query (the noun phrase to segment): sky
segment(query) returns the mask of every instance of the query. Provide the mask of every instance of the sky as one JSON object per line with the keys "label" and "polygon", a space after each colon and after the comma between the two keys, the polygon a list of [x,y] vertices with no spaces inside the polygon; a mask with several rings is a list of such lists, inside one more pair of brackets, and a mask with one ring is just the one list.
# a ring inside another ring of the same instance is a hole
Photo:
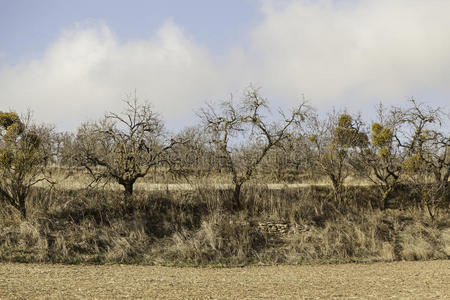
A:
{"label": "sky", "polygon": [[229,0],[225,1],[213,0],[127,0],[0,0],[0,111],[12,110],[23,113],[30,109],[37,121],[56,125],[56,129],[75,131],[82,122],[99,119],[107,112],[120,112],[124,107],[123,101],[135,93],[140,100],[150,102],[164,120],[168,128],[177,129],[197,123],[196,113],[204,104],[228,99],[231,94],[238,99],[249,84],[259,87],[273,107],[290,108],[305,99],[320,111],[346,107],[351,112],[361,112],[370,116],[378,102],[403,106],[410,97],[448,110],[450,86],[450,0]]}

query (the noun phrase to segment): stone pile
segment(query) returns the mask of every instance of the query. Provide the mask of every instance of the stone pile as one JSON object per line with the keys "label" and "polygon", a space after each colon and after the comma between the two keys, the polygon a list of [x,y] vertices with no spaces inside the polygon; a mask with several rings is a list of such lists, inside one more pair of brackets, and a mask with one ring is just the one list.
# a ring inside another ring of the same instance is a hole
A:
{"label": "stone pile", "polygon": [[289,230],[290,227],[288,223],[284,222],[281,223],[277,222],[260,222],[259,221],[258,226],[260,230],[270,234],[286,234]]}
{"label": "stone pile", "polygon": [[308,225],[292,224],[292,225],[287,222],[280,222],[268,221],[266,222],[258,222],[258,228],[262,231],[269,234],[274,234],[281,235],[286,234],[290,232],[296,232],[296,233],[308,231],[311,229]]}

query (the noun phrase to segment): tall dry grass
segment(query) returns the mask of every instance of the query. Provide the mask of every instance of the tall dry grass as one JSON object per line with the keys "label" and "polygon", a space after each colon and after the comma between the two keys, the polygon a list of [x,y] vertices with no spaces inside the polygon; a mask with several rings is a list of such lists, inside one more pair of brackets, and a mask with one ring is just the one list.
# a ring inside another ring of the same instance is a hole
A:
{"label": "tall dry grass", "polygon": [[375,188],[368,186],[347,187],[345,200],[341,203],[334,203],[328,186],[314,186],[280,189],[270,189],[263,185],[247,185],[242,192],[244,209],[236,213],[231,210],[232,191],[228,189],[218,189],[212,184],[200,182],[188,190],[169,190],[137,191],[131,203],[123,203],[121,193],[108,189],[94,189],[90,190],[34,188],[29,203],[30,218],[25,221],[12,209],[4,205],[0,210],[0,259],[6,261],[81,263],[127,263],[201,265],[240,265],[256,263],[281,263],[379,261],[430,259],[445,259],[450,257],[450,215],[448,210],[442,209],[435,220],[431,220],[418,199],[405,188],[395,195],[391,209],[379,210],[379,196]]}

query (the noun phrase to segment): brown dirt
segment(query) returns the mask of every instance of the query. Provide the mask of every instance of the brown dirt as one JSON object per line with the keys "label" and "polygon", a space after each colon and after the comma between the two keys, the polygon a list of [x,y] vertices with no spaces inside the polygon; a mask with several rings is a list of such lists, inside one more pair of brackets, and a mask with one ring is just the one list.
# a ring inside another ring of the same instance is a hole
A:
{"label": "brown dirt", "polygon": [[239,268],[186,268],[121,265],[106,265],[102,266],[84,265],[13,264],[7,263],[0,264],[0,299],[7,299],[83,299],[138,298],[153,299],[157,298],[170,299],[325,299],[332,298],[353,299],[450,299],[450,260],[437,261],[328,265],[247,267]]}

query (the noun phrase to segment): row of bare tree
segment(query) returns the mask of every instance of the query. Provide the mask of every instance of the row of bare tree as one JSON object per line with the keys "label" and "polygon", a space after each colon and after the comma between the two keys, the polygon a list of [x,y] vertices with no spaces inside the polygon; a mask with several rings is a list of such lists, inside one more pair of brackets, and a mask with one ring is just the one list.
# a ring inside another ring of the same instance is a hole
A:
{"label": "row of bare tree", "polygon": [[32,124],[29,115],[21,118],[14,112],[0,113],[0,198],[17,209],[26,217],[26,199],[31,187],[41,181],[54,182],[48,172],[50,165],[86,168],[95,183],[104,180],[112,180],[123,186],[125,200],[131,199],[135,182],[140,178],[151,176],[152,170],[163,167],[169,171],[187,178],[192,175],[206,176],[220,172],[230,176],[234,187],[233,198],[233,207],[236,211],[242,208],[241,195],[242,186],[257,175],[275,174],[279,179],[291,171],[294,175],[305,174],[314,175],[318,178],[326,178],[331,182],[334,200],[337,205],[345,205],[345,180],[350,176],[365,178],[374,184],[381,192],[380,207],[384,208],[398,185],[408,181],[422,184],[422,198],[431,215],[434,207],[443,206],[448,208],[450,201],[450,115],[439,108],[426,106],[411,99],[405,108],[377,106],[377,120],[369,124],[363,121],[361,117],[334,111],[325,116],[321,116],[305,103],[300,103],[288,113],[280,111],[274,115],[270,110],[267,101],[256,88],[250,86],[239,101],[227,100],[215,105],[207,105],[197,113],[202,123],[195,127],[188,128],[175,135],[169,135],[161,119],[148,103],[139,103],[136,97],[125,101],[126,109],[121,113],[108,113],[100,120],[82,124],[76,133],[58,133],[48,126]]}

